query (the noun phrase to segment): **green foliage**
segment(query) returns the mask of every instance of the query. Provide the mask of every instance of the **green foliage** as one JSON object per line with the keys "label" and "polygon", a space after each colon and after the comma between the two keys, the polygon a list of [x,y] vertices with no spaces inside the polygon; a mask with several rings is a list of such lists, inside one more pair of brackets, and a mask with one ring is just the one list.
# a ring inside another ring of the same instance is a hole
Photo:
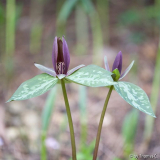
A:
{"label": "green foliage", "polygon": [[105,0],[97,0],[97,2],[96,6],[100,21],[103,35],[101,36],[103,36],[103,40],[104,44],[109,44],[110,36],[109,26],[110,26],[109,22],[110,16],[110,11],[109,13],[110,7],[110,1],[108,0],[103,1]]}
{"label": "green foliage", "polygon": [[[76,6],[80,7],[84,7],[81,9],[84,9],[87,15],[89,15],[89,16],[91,23],[93,38],[93,44],[94,42],[93,48],[94,55],[93,57],[93,61],[95,64],[99,64],[99,59],[101,58],[98,53],[100,48],[103,44],[103,39],[101,30],[101,26],[98,14],[96,11],[94,6],[91,0],[68,0],[64,2],[64,4],[61,9],[58,18],[58,33],[61,34],[62,34],[63,31],[63,35],[65,31],[64,26],[67,24],[65,24],[69,16],[73,10]],[[82,49],[81,45],[79,45],[80,49]],[[60,32],[61,30],[61,33]]]}
{"label": "green foliage", "polygon": [[82,120],[86,118],[87,111],[86,108],[87,94],[86,87],[83,86],[79,86],[79,105],[82,121],[83,122],[84,121],[85,124],[86,122],[86,120]]}
{"label": "green foliage", "polygon": [[19,17],[20,19],[21,13],[22,15],[23,4],[20,3],[16,5],[16,10],[15,17],[15,21],[17,24]]}
{"label": "green foliage", "polygon": [[88,21],[88,17],[86,15],[86,13],[85,13],[83,8],[79,5],[77,5],[76,8],[75,20],[76,30],[76,36],[77,42],[76,49],[75,53],[80,55],[88,53],[87,52],[87,48],[89,44],[89,37],[88,28],[89,26]]}
{"label": "green foliage", "polygon": [[49,90],[55,86],[58,81],[58,79],[47,74],[43,73],[43,74],[38,75],[33,78],[26,81],[22,83],[13,95],[7,102],[13,101],[16,100],[23,100],[35,97],[41,95]]}
{"label": "green foliage", "polygon": [[6,9],[6,53],[12,55],[14,51],[15,47],[15,25],[16,9],[16,4],[15,0],[9,1],[11,0],[7,0]]}
{"label": "green foliage", "polygon": [[[92,153],[94,149],[95,144],[95,140],[93,141],[88,145],[84,144],[82,148],[81,147],[81,152],[80,150],[77,154],[77,160],[92,160],[93,156]],[[70,160],[72,160],[71,158]]]}
{"label": "green foliage", "polygon": [[60,11],[58,18],[58,22],[66,22],[66,21],[71,13],[75,7],[77,5],[81,3],[85,10],[88,14],[93,12],[94,10],[95,12],[94,7],[91,1],[89,0],[68,0],[66,1],[65,1]]}
{"label": "green foliage", "polygon": [[47,154],[45,141],[46,139],[46,132],[42,132],[41,135],[41,160],[47,160]]}
{"label": "green foliage", "polygon": [[146,36],[143,32],[133,31],[130,36],[129,39],[130,41],[136,43],[134,44],[139,44],[143,42],[144,42],[144,41],[146,38]]}
{"label": "green foliage", "polygon": [[7,0],[6,2],[6,20],[4,16],[5,14],[3,13],[4,11],[1,5],[0,11],[2,14],[0,12],[0,22],[3,26],[4,20],[6,23],[6,29],[5,48],[5,65],[7,80],[10,80],[13,74],[14,68],[13,56],[15,51],[15,39],[16,23],[21,13],[22,9],[22,5],[16,5],[16,1],[14,0]]}
{"label": "green foliage", "polygon": [[94,65],[88,65],[88,66],[81,68],[78,70],[73,74],[65,78],[68,80],[78,84],[85,85],[83,86],[98,87],[112,85],[116,84],[117,83],[112,81],[114,80],[111,78],[112,73],[107,71],[104,69],[98,66]]}
{"label": "green foliage", "polygon": [[81,0],[83,6],[87,14],[91,14],[95,12],[96,12],[96,11],[92,2],[93,1],[87,0]]}
{"label": "green foliage", "polygon": [[68,0],[64,2],[64,5],[63,5],[58,17],[58,21],[61,22],[65,22],[71,13],[76,4],[79,0]]}
{"label": "green foliage", "polygon": [[140,23],[141,17],[141,16],[137,10],[131,9],[133,10],[129,10],[127,11],[122,13],[119,18],[119,22],[123,24],[124,25],[130,25],[135,24],[133,25]]}
{"label": "green foliage", "polygon": [[[156,112],[157,105],[158,103],[160,83],[160,70],[159,72],[160,66],[160,42],[159,45],[156,61],[154,73],[152,88],[150,102],[151,100],[151,104],[153,107],[153,111]],[[145,124],[145,128],[144,137],[145,143],[148,143],[150,140],[152,135],[154,123],[154,119],[150,118],[152,117],[147,116],[146,119]]]}
{"label": "green foliage", "polygon": [[122,135],[124,139],[125,144],[124,147],[124,151],[127,156],[131,153],[133,152],[134,144],[135,137],[136,135],[138,120],[139,115],[139,111],[134,109],[132,111],[127,114],[124,120],[122,130]]}
{"label": "green foliage", "polygon": [[145,113],[150,115],[154,117],[157,117],[155,116],[150,103],[148,98],[145,92],[139,87],[131,83],[125,82],[116,82],[118,83],[114,85],[115,90],[116,90],[121,97],[127,102],[134,107]]}
{"label": "green foliage", "polygon": [[52,113],[53,113],[54,106],[56,95],[56,90],[57,92],[56,88],[55,88],[51,90],[49,95],[48,96],[43,110],[42,117],[42,126],[41,141],[41,160],[45,160],[47,159],[46,150],[45,139],[46,141],[46,136],[48,128]]}
{"label": "green foliage", "polygon": [[80,140],[80,148],[84,148],[82,147],[86,144],[87,138],[87,103],[86,105],[87,101],[87,94],[86,87],[84,86],[79,86],[79,100],[80,116],[81,129]]}
{"label": "green foliage", "polygon": [[43,27],[42,21],[43,9],[44,6],[46,1],[42,0],[33,0],[35,1],[31,1],[30,17],[32,24],[30,36],[30,50],[31,54],[35,54],[40,52],[41,46],[42,35]]}
{"label": "green foliage", "polygon": [[94,149],[95,144],[95,140],[93,141],[87,146],[86,144],[82,146],[84,147],[81,148],[81,151],[77,153],[77,159],[80,160],[91,160],[93,156],[92,153]]}
{"label": "green foliage", "polygon": [[159,12],[160,8],[159,2],[155,1],[153,5],[144,6],[138,9],[137,7],[130,9],[122,13],[119,17],[119,22],[120,26],[126,27],[130,27],[131,32],[128,38],[133,42],[136,43],[141,43],[145,41],[147,33],[150,37],[150,34],[148,33],[156,34],[154,35],[158,34],[158,32],[160,25],[160,16]]}
{"label": "green foliage", "polygon": [[159,6],[154,5],[152,6],[148,6],[141,9],[142,10],[137,10],[137,8],[134,8],[130,10],[128,10],[122,13],[119,18],[119,23],[123,24],[124,25],[141,25],[142,23],[142,19],[146,24],[149,23],[154,19],[154,22],[156,22],[156,25],[159,20],[160,22]]}
{"label": "green foliage", "polygon": [[31,35],[30,42],[31,40],[30,45],[30,52],[33,53],[38,53],[40,51],[41,45],[42,30],[42,26],[40,23],[38,24],[33,25],[31,32]]}
{"label": "green foliage", "polygon": [[0,25],[4,24],[5,20],[5,11],[1,3],[0,4]]}
{"label": "green foliage", "polygon": [[56,92],[57,90],[55,86],[50,92],[47,98],[44,109],[43,108],[42,119],[42,130],[47,131],[49,124],[50,120],[53,110],[56,97]]}

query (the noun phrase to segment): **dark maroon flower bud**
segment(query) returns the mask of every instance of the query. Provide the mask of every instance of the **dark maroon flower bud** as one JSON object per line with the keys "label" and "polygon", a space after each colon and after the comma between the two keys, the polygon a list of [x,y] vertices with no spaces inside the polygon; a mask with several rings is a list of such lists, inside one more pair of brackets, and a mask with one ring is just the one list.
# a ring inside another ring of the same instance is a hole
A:
{"label": "dark maroon flower bud", "polygon": [[[125,71],[121,74],[122,68],[122,52],[120,51],[117,55],[114,62],[112,69],[112,71],[116,69],[117,68],[120,74],[120,76],[119,80],[120,80],[124,77],[125,77],[132,67],[134,63],[134,61],[132,61],[132,62]],[[104,59],[105,69],[110,72],[109,66],[107,61],[107,57],[105,55]]]}
{"label": "dark maroon flower bud", "polygon": [[121,75],[122,65],[122,52],[120,51],[117,55],[113,64],[112,71],[117,68],[119,71]]}
{"label": "dark maroon flower bud", "polygon": [[66,42],[64,38],[62,38],[62,40],[59,38],[55,37],[54,43],[53,44],[52,59],[53,66],[56,73],[57,74],[67,74],[68,68],[69,68],[70,60],[70,56],[67,43]]}
{"label": "dark maroon flower bud", "polygon": [[71,74],[80,68],[86,66],[84,65],[80,65],[74,68],[69,71],[68,72],[70,61],[70,56],[68,47],[67,43],[64,38],[63,36],[61,41],[61,38],[59,38],[55,37],[53,44],[52,59],[53,66],[54,70],[52,69],[39,64],[36,64],[35,62],[35,66],[42,71],[52,76],[56,77],[56,76],[60,79],[64,78],[64,77],[69,75]]}

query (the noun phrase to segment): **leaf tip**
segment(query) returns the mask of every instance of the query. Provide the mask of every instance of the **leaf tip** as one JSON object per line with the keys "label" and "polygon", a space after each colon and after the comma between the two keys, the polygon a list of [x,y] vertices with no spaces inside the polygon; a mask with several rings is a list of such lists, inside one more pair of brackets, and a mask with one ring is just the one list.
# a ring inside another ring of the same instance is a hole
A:
{"label": "leaf tip", "polygon": [[154,115],[153,116],[154,118],[158,118]]}
{"label": "leaf tip", "polygon": [[9,100],[4,103],[7,103],[13,101],[15,101],[10,98]]}

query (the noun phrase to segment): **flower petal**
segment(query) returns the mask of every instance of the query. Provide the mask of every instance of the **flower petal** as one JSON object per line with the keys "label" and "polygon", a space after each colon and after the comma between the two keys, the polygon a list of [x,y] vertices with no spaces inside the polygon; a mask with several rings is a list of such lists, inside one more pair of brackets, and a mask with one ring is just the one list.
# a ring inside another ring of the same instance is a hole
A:
{"label": "flower petal", "polygon": [[122,52],[120,51],[117,55],[114,62],[112,69],[112,71],[117,68],[121,74],[122,66]]}
{"label": "flower petal", "polygon": [[62,62],[64,62],[63,51],[63,43],[61,39],[62,38],[57,38],[58,50],[57,63]]}
{"label": "flower petal", "polygon": [[72,73],[81,68],[85,66],[85,65],[82,64],[72,69],[67,72],[67,76],[71,75]]}
{"label": "flower petal", "polygon": [[63,56],[65,65],[64,74],[66,74],[68,70],[70,62],[70,56],[68,47],[67,43],[64,38],[65,37],[62,37],[63,43]]}
{"label": "flower petal", "polygon": [[104,59],[105,69],[108,71],[110,71],[109,65],[107,60],[107,56],[105,56]]}
{"label": "flower petal", "polygon": [[130,65],[128,67],[123,73],[120,77],[120,79],[118,80],[120,80],[126,76],[132,67],[134,63],[134,61],[132,61]]}
{"label": "flower petal", "polygon": [[59,74],[57,75],[58,79],[61,79],[67,76],[64,74]]}
{"label": "flower petal", "polygon": [[39,64],[34,63],[35,66],[42,71],[52,76],[56,77],[56,74],[54,70],[52,69]]}
{"label": "flower petal", "polygon": [[53,44],[52,57],[52,61],[54,70],[56,71],[56,65],[58,53],[58,46],[57,41],[57,37],[55,37]]}

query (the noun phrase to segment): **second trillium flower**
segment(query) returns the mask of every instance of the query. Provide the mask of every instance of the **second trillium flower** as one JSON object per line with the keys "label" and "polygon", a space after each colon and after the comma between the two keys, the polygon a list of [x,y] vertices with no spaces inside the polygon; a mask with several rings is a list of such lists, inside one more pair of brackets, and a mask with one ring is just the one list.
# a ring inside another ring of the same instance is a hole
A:
{"label": "second trillium flower", "polygon": [[[120,51],[117,55],[113,64],[112,68],[112,72],[115,73],[116,77],[113,78],[116,78],[116,81],[120,80],[126,76],[132,67],[134,63],[134,61],[131,62],[131,63],[123,73],[121,75],[122,67],[122,52]],[[107,61],[107,57],[105,55],[104,59],[105,69],[110,72],[110,69]]]}
{"label": "second trillium flower", "polygon": [[121,50],[117,55],[113,64],[112,71],[112,72],[110,71],[109,66],[107,61],[107,57],[104,58],[105,68],[108,71],[112,73],[112,76],[113,80],[117,82],[117,83],[113,85],[115,90],[116,90],[119,95],[127,102],[134,107],[145,113],[150,115],[154,117],[155,117],[155,115],[153,111],[147,95],[146,94],[141,88],[131,83],[122,81],[118,81],[125,77],[132,67],[134,63],[134,61],[132,61],[132,62],[125,71],[121,74],[122,68],[122,55]]}
{"label": "second trillium flower", "polygon": [[59,77],[57,78],[61,79],[65,77],[68,76],[80,68],[85,66],[84,64],[80,65],[68,71],[70,62],[70,56],[68,47],[67,43],[63,37],[62,36],[62,40],[59,38],[55,37],[53,44],[52,58],[53,68],[53,69],[46,67],[42,65],[38,64],[35,63],[35,66],[42,71],[54,77]]}

